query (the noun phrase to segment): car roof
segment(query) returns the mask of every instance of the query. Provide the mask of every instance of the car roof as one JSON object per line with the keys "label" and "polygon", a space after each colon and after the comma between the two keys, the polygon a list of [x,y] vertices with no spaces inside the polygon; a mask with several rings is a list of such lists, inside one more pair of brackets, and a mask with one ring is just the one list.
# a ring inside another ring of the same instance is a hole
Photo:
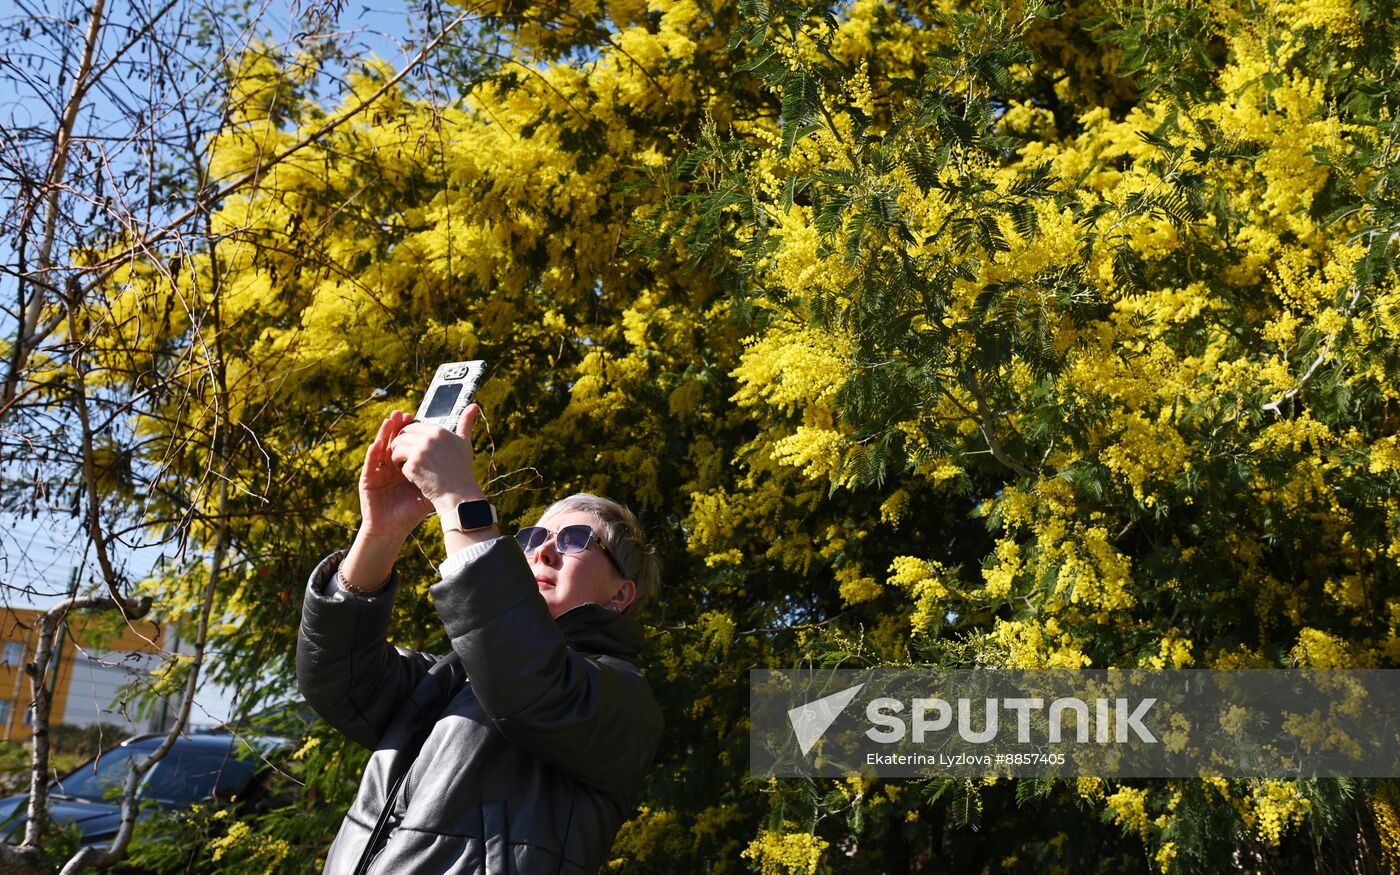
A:
{"label": "car roof", "polygon": [[[246,746],[264,752],[285,743],[283,739],[246,733],[240,735],[224,732],[211,732],[182,735],[176,738],[175,744],[183,747],[220,752],[225,752],[233,748],[242,748]],[[155,750],[165,739],[165,735],[149,734],[137,736],[125,740],[117,747],[147,750]]]}

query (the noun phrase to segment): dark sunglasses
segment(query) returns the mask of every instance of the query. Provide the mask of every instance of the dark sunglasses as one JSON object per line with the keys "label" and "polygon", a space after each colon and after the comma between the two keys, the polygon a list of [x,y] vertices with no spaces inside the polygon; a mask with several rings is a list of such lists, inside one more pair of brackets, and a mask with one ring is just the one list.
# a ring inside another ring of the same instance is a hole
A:
{"label": "dark sunglasses", "polygon": [[554,535],[556,548],[560,554],[580,553],[586,550],[590,542],[596,543],[604,555],[624,580],[629,577],[605,543],[590,526],[583,524],[564,525],[557,533],[540,526],[531,526],[520,529],[515,536],[518,542],[527,554],[533,553],[545,544],[551,535]]}

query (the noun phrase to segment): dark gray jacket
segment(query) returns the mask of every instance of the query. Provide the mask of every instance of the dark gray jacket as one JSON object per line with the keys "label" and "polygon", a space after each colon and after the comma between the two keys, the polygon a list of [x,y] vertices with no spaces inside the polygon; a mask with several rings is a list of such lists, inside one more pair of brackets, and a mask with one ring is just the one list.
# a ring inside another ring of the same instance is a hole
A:
{"label": "dark gray jacket", "polygon": [[333,580],[343,553],[330,556],[313,571],[305,596],[297,653],[297,681],[310,706],[349,738],[373,750],[357,795],[327,856],[324,872],[349,875],[358,863],[395,780],[408,773],[393,803],[386,836],[377,844],[369,873],[593,873],[604,862],[617,830],[633,810],[663,726],[659,708],[636,663],[643,636],[635,620],[590,603],[551,619],[521,549],[511,537],[493,540],[461,568],[430,588],[433,600],[452,643],[453,654],[442,658],[393,647],[385,642],[397,580],[370,597],[344,593]]}

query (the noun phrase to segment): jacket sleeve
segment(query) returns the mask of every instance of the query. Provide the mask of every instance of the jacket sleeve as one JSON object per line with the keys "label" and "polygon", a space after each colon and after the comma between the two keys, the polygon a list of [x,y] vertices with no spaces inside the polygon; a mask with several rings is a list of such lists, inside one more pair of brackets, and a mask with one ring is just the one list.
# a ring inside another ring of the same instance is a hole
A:
{"label": "jacket sleeve", "polygon": [[479,702],[502,734],[516,744],[579,779],[615,795],[627,805],[634,803],[659,742],[662,716],[649,687],[637,667],[622,658],[586,656],[570,648],[541,596],[523,553],[513,538],[502,537],[432,588],[434,601]]}
{"label": "jacket sleeve", "polygon": [[298,685],[308,704],[332,726],[360,745],[373,749],[402,704],[436,660],[430,656],[394,647],[385,641],[397,585],[397,574],[378,592],[365,596],[347,593],[334,583],[335,573],[344,555],[343,550],[324,559],[313,572],[305,593],[297,645],[296,666]]}

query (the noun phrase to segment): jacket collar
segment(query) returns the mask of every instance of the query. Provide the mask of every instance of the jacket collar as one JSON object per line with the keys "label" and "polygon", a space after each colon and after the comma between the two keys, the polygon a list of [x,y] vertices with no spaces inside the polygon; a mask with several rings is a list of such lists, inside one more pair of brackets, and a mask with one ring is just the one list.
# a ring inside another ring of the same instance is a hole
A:
{"label": "jacket collar", "polygon": [[577,650],[588,654],[614,656],[636,663],[644,642],[644,636],[640,624],[630,616],[606,609],[599,605],[590,603],[577,606],[568,610],[556,618],[556,623],[570,646]]}

